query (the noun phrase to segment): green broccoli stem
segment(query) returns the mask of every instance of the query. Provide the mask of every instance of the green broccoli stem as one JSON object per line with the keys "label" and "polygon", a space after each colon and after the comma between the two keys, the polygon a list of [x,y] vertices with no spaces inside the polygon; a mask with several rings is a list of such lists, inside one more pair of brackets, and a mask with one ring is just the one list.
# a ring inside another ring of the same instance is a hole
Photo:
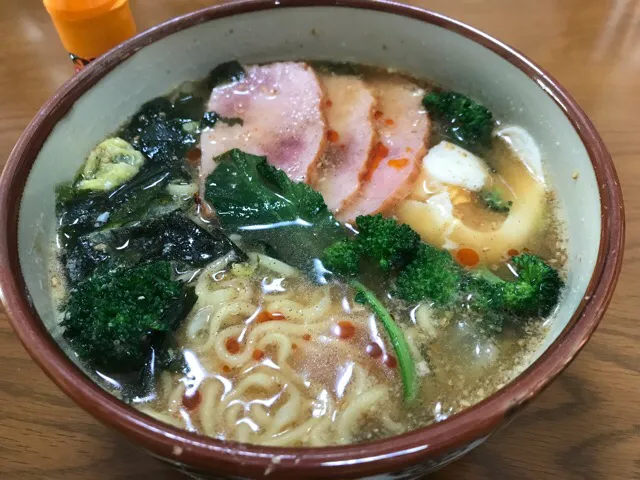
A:
{"label": "green broccoli stem", "polygon": [[353,279],[350,284],[363,299],[360,303],[364,303],[368,304],[383,325],[390,338],[393,347],[397,357],[403,384],[404,400],[410,403],[416,399],[418,388],[415,364],[403,332],[384,305],[378,299],[375,294],[361,283]]}
{"label": "green broccoli stem", "polygon": [[485,280],[491,284],[495,285],[500,284],[504,284],[505,280],[501,278],[491,271],[485,266],[482,266],[473,271],[471,275]]}

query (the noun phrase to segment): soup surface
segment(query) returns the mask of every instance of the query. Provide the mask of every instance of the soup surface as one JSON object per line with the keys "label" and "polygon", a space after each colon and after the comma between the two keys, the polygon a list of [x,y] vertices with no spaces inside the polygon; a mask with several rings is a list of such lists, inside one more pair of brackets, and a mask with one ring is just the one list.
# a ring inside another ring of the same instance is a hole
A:
{"label": "soup surface", "polygon": [[57,189],[58,230],[53,248],[52,279],[64,346],[103,387],[145,413],[170,424],[221,439],[280,446],[320,446],[358,442],[390,436],[442,420],[487,397],[520,373],[542,340],[562,292],[566,256],[558,213],[545,178],[540,148],[523,128],[494,118],[489,110],[470,98],[423,80],[373,67],[321,62],[282,62],[255,66],[230,62],[216,67],[207,78],[179,86],[175,91],[147,103],[113,135],[94,148],[72,180]]}

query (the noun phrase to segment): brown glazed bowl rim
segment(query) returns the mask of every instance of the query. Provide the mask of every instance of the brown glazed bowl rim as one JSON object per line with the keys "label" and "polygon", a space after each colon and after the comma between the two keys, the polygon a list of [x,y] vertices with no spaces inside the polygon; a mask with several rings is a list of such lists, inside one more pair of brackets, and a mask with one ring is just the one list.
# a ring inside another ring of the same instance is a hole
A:
{"label": "brown glazed bowl rim", "polygon": [[[84,71],[67,81],[40,110],[20,137],[9,158],[0,181],[0,287],[12,326],[28,352],[53,381],[72,399],[103,423],[118,430],[154,454],[186,465],[230,475],[257,477],[269,472],[275,477],[290,473],[317,478],[368,476],[401,469],[428,459],[436,459],[487,435],[539,393],[571,362],[593,333],[611,299],[622,263],[625,224],[621,190],[611,158],[590,120],[569,94],[551,76],[520,53],[486,34],[453,19],[419,8],[384,0],[247,0],[206,8],[168,21],[132,38],[90,64]],[[566,327],[555,342],[525,371],[513,381],[483,401],[441,422],[394,437],[364,444],[317,448],[295,448],[265,447],[221,441],[169,426],[136,411],[100,388],[76,367],[55,343],[30,303],[18,259],[17,229],[20,201],[29,172],[47,136],[69,110],[77,99],[109,72],[140,49],[175,32],[218,18],[276,8],[293,8],[306,6],[368,9],[412,18],[450,30],[496,53],[522,71],[541,87],[565,113],[579,135],[590,157],[596,176],[601,202],[602,226],[598,259],[584,298]]]}

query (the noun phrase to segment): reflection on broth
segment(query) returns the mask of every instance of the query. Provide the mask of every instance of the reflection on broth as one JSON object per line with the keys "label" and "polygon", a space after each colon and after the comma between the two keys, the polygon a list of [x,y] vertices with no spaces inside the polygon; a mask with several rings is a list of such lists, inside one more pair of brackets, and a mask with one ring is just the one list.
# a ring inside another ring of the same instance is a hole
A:
{"label": "reflection on broth", "polygon": [[206,79],[184,85],[169,95],[147,102],[114,136],[99,145],[69,184],[58,187],[55,284],[65,345],[103,387],[157,420],[219,439],[278,446],[320,446],[361,442],[397,434],[443,420],[492,394],[521,372],[545,335],[544,320],[552,316],[562,292],[561,270],[566,256],[552,191],[545,182],[539,149],[525,129],[499,126],[485,107],[464,96],[397,73],[349,64],[287,62],[246,66],[233,62],[217,66]]}

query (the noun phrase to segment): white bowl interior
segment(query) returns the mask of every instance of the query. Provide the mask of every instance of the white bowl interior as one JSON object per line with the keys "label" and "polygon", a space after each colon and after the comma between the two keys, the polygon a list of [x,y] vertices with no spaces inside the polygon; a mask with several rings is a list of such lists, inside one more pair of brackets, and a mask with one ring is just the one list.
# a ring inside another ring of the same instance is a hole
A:
{"label": "white bowl interior", "polygon": [[[543,89],[513,65],[488,49],[446,29],[402,16],[369,10],[335,7],[305,7],[301,8],[279,8],[209,21],[175,33],[143,49],[117,67],[80,98],[47,139],[30,174],[21,204],[19,223],[19,257],[24,277],[34,305],[44,323],[56,334],[55,321],[48,281],[48,255],[55,228],[54,186],[70,178],[93,147],[149,99],[166,93],[184,81],[202,78],[217,64],[234,58],[246,63],[288,59],[323,59],[358,62],[396,68],[469,94],[484,102],[497,116],[528,129],[541,146],[549,183],[555,188],[560,208],[565,212],[569,251],[567,293],[552,321],[548,338],[529,361],[535,360],[557,337],[566,325],[584,295],[596,262],[600,238],[600,202],[596,180],[588,155],[575,130],[563,112]],[[579,180],[572,179],[573,172],[580,172]]]}

